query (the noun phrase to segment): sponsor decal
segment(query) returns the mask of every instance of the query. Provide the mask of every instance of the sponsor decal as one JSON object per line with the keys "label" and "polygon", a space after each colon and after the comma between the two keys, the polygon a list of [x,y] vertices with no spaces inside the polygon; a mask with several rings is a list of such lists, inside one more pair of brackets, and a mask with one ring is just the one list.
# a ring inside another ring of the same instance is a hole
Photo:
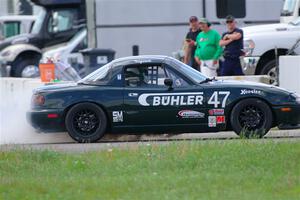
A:
{"label": "sponsor decal", "polygon": [[[149,93],[141,94],[138,99],[139,104],[143,106],[170,106],[197,105],[203,105],[203,92],[196,92],[192,93]],[[218,108],[219,107],[224,108],[226,105],[227,100],[231,92],[227,91],[215,91],[209,99],[207,103],[214,106],[214,108]]]}
{"label": "sponsor decal", "polygon": [[217,124],[221,124],[225,123],[225,116],[216,116],[216,122]]}
{"label": "sponsor decal", "polygon": [[186,105],[203,105],[203,92],[197,92],[195,93],[146,93],[139,96],[138,101],[140,105],[145,106],[172,106],[176,106],[181,105],[179,106]]}
{"label": "sponsor decal", "polygon": [[216,120],[216,116],[208,116],[208,126],[211,127],[216,127],[216,123],[217,125]]}
{"label": "sponsor decal", "polygon": [[113,122],[123,122],[123,112],[121,111],[113,111],[112,114],[113,118]]}
{"label": "sponsor decal", "polygon": [[210,109],[209,111],[209,115],[224,115],[224,109]]}
{"label": "sponsor decal", "polygon": [[254,90],[242,89],[240,95],[253,94],[257,94],[261,95],[263,92],[260,90],[252,89]]}
{"label": "sponsor decal", "polygon": [[178,115],[182,118],[204,118],[205,114],[197,111],[191,110],[182,110],[178,112]]}

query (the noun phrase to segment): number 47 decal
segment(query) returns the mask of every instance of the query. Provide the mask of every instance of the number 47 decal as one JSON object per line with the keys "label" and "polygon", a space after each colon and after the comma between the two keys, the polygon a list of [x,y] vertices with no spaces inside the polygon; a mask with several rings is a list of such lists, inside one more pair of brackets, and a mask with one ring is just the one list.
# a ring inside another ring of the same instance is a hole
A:
{"label": "number 47 decal", "polygon": [[[226,102],[230,94],[230,92],[228,91],[215,91],[209,99],[208,102],[208,104],[214,105],[214,108],[218,108],[219,106],[220,103],[223,109],[224,108],[226,104]],[[222,99],[222,103],[218,100],[221,99]]]}

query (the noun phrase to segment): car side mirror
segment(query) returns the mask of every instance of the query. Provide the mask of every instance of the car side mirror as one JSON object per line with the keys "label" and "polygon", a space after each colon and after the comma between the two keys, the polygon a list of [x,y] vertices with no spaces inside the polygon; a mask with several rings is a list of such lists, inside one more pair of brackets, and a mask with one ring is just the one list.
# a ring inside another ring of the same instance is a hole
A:
{"label": "car side mirror", "polygon": [[173,80],[169,78],[165,78],[167,79],[164,79],[164,84],[170,88],[168,89],[171,89],[173,85]]}

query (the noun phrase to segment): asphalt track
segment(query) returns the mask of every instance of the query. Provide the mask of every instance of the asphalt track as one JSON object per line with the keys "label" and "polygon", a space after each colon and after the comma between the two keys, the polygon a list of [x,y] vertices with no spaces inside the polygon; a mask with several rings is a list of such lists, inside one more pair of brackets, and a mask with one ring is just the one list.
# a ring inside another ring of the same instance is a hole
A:
{"label": "asphalt track", "polygon": [[[200,142],[206,140],[236,140],[241,139],[232,132],[219,132],[217,133],[194,133],[171,135],[167,134],[153,135],[107,135],[103,138],[97,143],[83,144],[79,144],[71,140],[66,141],[62,142],[53,142],[14,144],[4,144],[0,145],[0,151],[19,149],[46,150],[51,150],[63,152],[83,152],[105,150],[111,150],[115,148],[134,148],[139,146],[158,145],[165,145],[171,142],[180,142],[188,140],[192,140]],[[270,140],[279,141],[300,142],[300,129],[295,130],[272,130],[262,139],[256,139],[262,141]],[[57,134],[58,138],[67,136],[66,133]]]}

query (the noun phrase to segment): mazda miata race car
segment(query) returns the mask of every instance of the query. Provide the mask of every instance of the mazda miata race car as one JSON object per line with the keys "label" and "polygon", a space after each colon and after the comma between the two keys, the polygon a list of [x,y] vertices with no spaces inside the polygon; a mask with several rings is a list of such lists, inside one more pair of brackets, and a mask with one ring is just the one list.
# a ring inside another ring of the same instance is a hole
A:
{"label": "mazda miata race car", "polygon": [[282,128],[299,128],[300,120],[300,96],[278,87],[256,83],[236,81],[222,81],[208,78],[199,72],[177,60],[166,56],[135,56],[115,60],[100,68],[76,83],[44,86],[35,90],[32,99],[31,110],[26,114],[33,127],[43,132],[67,131],[72,138],[79,142],[94,142],[98,140],[106,133],[162,133],[213,132],[231,130],[240,135],[249,136],[255,134],[262,137],[273,127],[278,126]]}

